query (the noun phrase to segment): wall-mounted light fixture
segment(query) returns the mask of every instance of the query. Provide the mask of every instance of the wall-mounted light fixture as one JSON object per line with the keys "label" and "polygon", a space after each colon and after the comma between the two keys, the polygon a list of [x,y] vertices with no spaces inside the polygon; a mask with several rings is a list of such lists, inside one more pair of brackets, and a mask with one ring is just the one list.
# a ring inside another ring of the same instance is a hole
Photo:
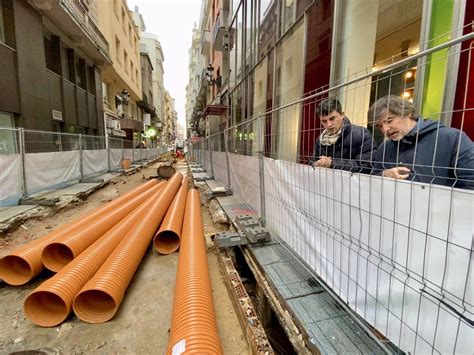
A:
{"label": "wall-mounted light fixture", "polygon": [[209,64],[206,69],[206,74],[207,80],[210,85],[214,85],[215,84],[215,80],[213,78],[214,67],[210,64]]}

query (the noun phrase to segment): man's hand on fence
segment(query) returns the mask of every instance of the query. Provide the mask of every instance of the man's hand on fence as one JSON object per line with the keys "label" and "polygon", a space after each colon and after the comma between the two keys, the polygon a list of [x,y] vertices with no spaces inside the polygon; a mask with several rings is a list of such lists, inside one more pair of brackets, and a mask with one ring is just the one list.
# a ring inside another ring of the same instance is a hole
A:
{"label": "man's hand on fence", "polygon": [[320,159],[312,164],[314,165],[312,166],[317,167],[321,167],[330,168],[332,163],[332,161],[331,157],[324,156],[320,156]]}
{"label": "man's hand on fence", "polygon": [[386,177],[396,179],[406,179],[409,177],[410,169],[409,169],[405,167],[394,167],[396,168],[388,169],[383,171],[383,176]]}

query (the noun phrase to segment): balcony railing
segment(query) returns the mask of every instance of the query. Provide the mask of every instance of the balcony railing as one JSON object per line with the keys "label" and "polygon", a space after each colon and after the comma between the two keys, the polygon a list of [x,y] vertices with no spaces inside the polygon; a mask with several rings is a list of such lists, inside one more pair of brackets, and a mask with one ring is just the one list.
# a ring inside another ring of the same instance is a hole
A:
{"label": "balcony railing", "polygon": [[69,12],[74,19],[80,23],[83,30],[89,34],[95,43],[99,46],[103,53],[108,56],[109,50],[109,45],[106,39],[97,26],[94,21],[90,16],[86,8],[85,9],[80,0],[60,0],[60,4]]}
{"label": "balcony railing", "polygon": [[213,49],[216,51],[222,51],[224,46],[224,37],[226,33],[227,29],[227,21],[228,11],[226,10],[220,9],[219,15],[218,16],[215,21],[212,33]]}

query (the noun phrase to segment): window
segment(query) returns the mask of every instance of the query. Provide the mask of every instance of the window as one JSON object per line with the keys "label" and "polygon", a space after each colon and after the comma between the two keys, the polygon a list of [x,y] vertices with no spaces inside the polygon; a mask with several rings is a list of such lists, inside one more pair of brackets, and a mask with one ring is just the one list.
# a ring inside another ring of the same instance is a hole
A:
{"label": "window", "polygon": [[14,24],[13,17],[12,0],[0,0],[0,43],[4,43],[10,47],[15,48]]}
{"label": "window", "polygon": [[[16,153],[16,132],[9,130],[0,130],[0,155],[7,154],[12,154]],[[13,115],[10,113],[0,112],[0,127],[5,128],[14,128]]]}
{"label": "window", "polygon": [[128,59],[128,55],[126,51],[125,50],[123,51],[124,63],[123,61],[125,70],[128,74],[128,65],[127,67]]}
{"label": "window", "polygon": [[3,11],[3,0],[0,0],[0,41],[1,43],[5,43],[5,33],[4,28]]}
{"label": "window", "polygon": [[44,45],[46,65],[47,69],[48,69],[59,75],[62,75],[61,67],[60,42],[59,37],[55,36],[44,36]]}
{"label": "window", "polygon": [[115,38],[115,46],[116,54],[116,58],[119,64],[120,63],[121,65],[120,52],[121,54],[120,49],[121,49],[120,46],[120,41],[116,36]]}
{"label": "window", "polygon": [[125,32],[126,30],[126,15],[124,9],[122,8],[121,12],[122,22],[122,26]]}
{"label": "window", "polygon": [[82,88],[82,89],[87,90],[86,68],[86,64],[84,59],[78,59],[76,62],[76,85],[77,85]]}
{"label": "window", "polygon": [[118,20],[119,18],[119,0],[114,0],[114,12],[117,18]]}
{"label": "window", "polygon": [[66,48],[65,51],[66,51],[67,67],[67,78],[70,82],[75,83],[75,74],[74,55],[74,50],[70,48]]}
{"label": "window", "polygon": [[88,67],[88,89],[89,93],[96,95],[96,88],[95,75],[95,71],[94,67]]}
{"label": "window", "polygon": [[130,73],[132,77],[132,81],[134,82],[136,81],[134,75],[133,77],[134,70],[134,66],[131,60],[130,62]]}

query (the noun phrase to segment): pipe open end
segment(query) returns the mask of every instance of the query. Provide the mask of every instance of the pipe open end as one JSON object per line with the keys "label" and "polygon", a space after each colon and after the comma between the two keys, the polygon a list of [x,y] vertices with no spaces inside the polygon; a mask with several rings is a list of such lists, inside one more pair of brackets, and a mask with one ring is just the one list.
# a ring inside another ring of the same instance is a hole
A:
{"label": "pipe open end", "polygon": [[52,327],[58,325],[68,318],[70,311],[70,307],[67,306],[63,299],[54,293],[47,291],[38,291],[30,294],[26,299],[23,306],[26,317],[32,321],[36,325],[44,327]]}
{"label": "pipe open end", "polygon": [[33,273],[31,265],[24,259],[18,256],[12,255],[8,255],[0,259],[0,278],[2,279],[7,283],[11,285],[17,286],[25,284],[32,279]]}
{"label": "pipe open end", "polygon": [[180,243],[180,239],[176,232],[165,230],[156,235],[154,239],[153,243],[155,250],[161,254],[170,254],[175,252],[179,249]]}
{"label": "pipe open end", "polygon": [[45,267],[50,270],[54,272],[58,272],[65,266],[74,259],[74,255],[69,247],[61,243],[52,243],[46,247],[43,251],[42,256],[42,261]]}
{"label": "pipe open end", "polygon": [[105,292],[100,290],[87,290],[78,294],[74,300],[73,307],[75,313],[80,320],[90,323],[102,323],[111,319],[115,314],[118,308],[118,307],[112,296]]}

